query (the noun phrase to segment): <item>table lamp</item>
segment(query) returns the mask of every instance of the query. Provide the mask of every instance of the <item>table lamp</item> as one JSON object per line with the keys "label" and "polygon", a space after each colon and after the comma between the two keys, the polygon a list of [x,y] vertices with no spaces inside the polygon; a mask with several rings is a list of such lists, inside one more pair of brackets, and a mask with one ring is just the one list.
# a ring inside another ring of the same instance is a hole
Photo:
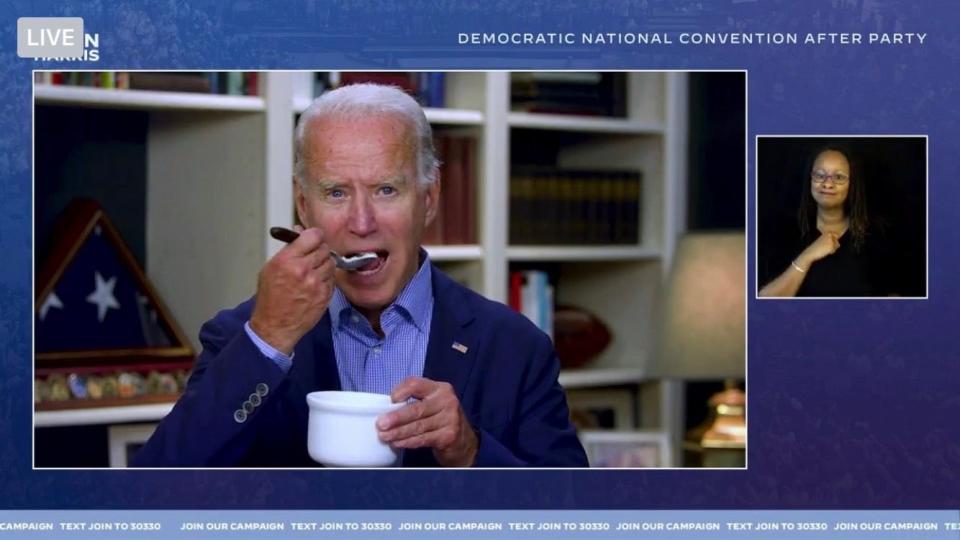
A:
{"label": "table lamp", "polygon": [[688,380],[723,379],[728,388],[709,399],[710,413],[706,422],[686,434],[684,448],[700,453],[704,466],[743,466],[746,439],[745,418],[746,395],[732,382],[745,377],[746,265],[744,233],[698,232],[684,235],[680,240],[667,289],[657,354],[649,368],[650,376]]}

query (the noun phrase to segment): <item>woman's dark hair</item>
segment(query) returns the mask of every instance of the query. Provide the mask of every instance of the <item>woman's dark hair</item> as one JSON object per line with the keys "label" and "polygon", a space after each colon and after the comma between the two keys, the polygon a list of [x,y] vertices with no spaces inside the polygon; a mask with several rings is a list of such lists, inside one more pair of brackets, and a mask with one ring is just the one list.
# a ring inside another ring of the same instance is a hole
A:
{"label": "woman's dark hair", "polygon": [[806,180],[803,185],[798,213],[798,221],[801,237],[805,237],[816,225],[817,205],[811,194],[810,183],[810,176],[817,158],[825,152],[832,151],[842,154],[849,163],[849,189],[844,205],[844,214],[849,220],[849,228],[853,241],[853,246],[856,251],[861,251],[865,243],[869,222],[866,204],[865,182],[859,166],[848,149],[842,146],[830,144],[822,147],[812,154],[807,161],[804,173]]}

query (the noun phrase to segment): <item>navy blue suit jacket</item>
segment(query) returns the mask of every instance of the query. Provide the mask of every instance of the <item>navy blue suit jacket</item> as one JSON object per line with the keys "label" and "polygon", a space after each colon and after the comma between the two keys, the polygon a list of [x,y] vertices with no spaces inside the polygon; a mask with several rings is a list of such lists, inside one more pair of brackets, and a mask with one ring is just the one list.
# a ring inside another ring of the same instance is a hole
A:
{"label": "navy blue suit jacket", "polygon": [[[242,328],[252,313],[253,299],[233,309],[222,311],[202,326],[200,337],[203,348],[183,396],[143,448],[133,457],[133,466],[238,467],[318,467],[307,453],[308,408],[304,397],[311,391],[341,389],[332,340],[329,313],[296,345],[293,366],[286,375],[261,353]],[[523,316],[460,285],[433,268],[434,309],[423,377],[451,383],[469,420],[480,436],[476,467],[543,466],[587,466],[587,459],[570,420],[564,393],[558,382],[559,365],[549,338]],[[429,448],[404,452],[403,466],[438,466]],[[258,388],[267,392],[245,422],[236,422],[234,415]],[[454,341],[468,347],[463,353],[453,348]]]}

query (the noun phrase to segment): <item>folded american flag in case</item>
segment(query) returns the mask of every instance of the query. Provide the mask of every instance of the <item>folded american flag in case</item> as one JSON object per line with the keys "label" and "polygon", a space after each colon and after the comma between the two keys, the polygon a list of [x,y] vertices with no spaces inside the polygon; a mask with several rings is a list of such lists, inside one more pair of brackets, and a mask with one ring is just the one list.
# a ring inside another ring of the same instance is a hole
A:
{"label": "folded american flag in case", "polygon": [[67,208],[59,224],[55,242],[37,280],[35,314],[35,347],[38,366],[76,365],[78,360],[129,362],[160,358],[191,360],[193,353],[188,342],[173,320],[118,232],[98,204],[88,199],[77,199]]}

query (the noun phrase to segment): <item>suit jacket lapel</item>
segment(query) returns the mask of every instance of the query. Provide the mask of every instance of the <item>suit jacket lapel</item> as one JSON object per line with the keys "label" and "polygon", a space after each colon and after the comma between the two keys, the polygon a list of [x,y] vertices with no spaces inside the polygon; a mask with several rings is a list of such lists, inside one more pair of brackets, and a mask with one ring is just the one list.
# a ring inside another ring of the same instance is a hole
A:
{"label": "suit jacket lapel", "polygon": [[[433,284],[434,302],[429,339],[424,366],[423,376],[432,380],[449,382],[452,386],[462,403],[465,399],[466,385],[475,363],[477,348],[476,332],[470,326],[473,316],[469,302],[448,277],[434,269],[433,274]],[[437,463],[430,449],[422,448],[403,452],[403,465],[407,467],[436,467]],[[458,351],[453,345],[458,345]]]}
{"label": "suit jacket lapel", "polygon": [[458,396],[463,399],[467,381],[475,363],[477,346],[475,333],[470,325],[474,318],[468,302],[452,284],[449,278],[437,271],[433,271],[434,304],[428,348],[425,360],[423,376],[429,379],[448,382],[453,386]]}

